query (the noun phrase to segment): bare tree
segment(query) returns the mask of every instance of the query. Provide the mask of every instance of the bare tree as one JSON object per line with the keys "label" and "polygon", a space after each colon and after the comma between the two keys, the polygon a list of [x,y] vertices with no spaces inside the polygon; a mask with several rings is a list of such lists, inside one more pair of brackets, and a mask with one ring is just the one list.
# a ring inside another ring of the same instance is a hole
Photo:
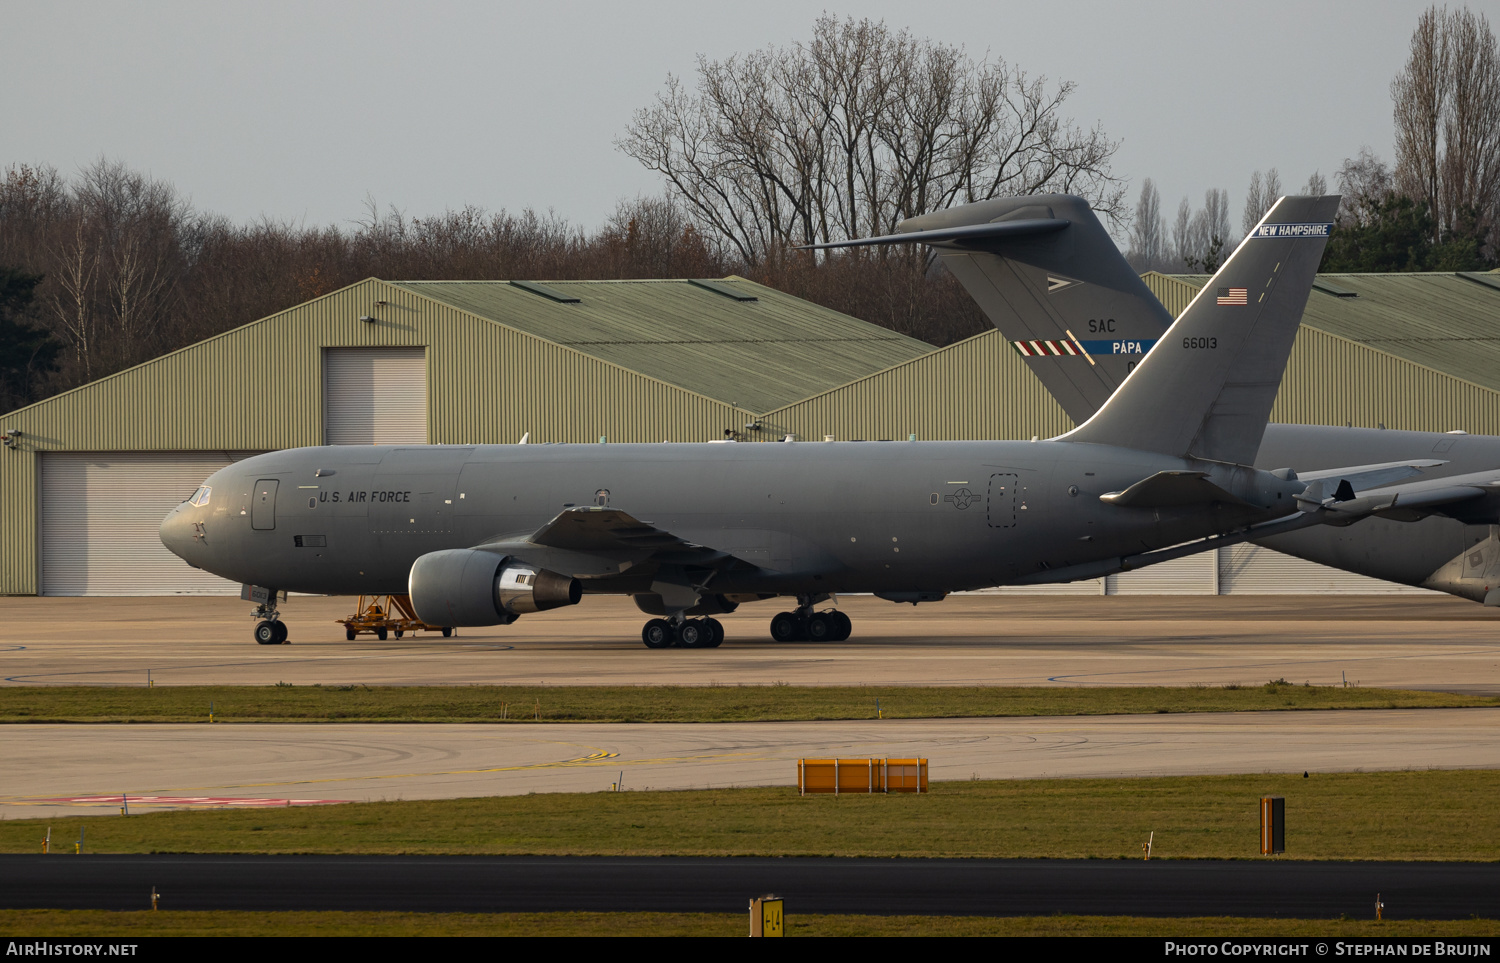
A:
{"label": "bare tree", "polygon": [[1340,227],[1365,226],[1382,201],[1393,192],[1393,176],[1388,166],[1367,146],[1363,146],[1356,157],[1345,159],[1337,173],[1342,198],[1338,215]]}
{"label": "bare tree", "polygon": [[1302,190],[1303,196],[1322,196],[1327,194],[1327,180],[1319,171],[1315,170],[1310,176]]}
{"label": "bare tree", "polygon": [[1168,253],[1167,222],[1161,211],[1159,194],[1152,180],[1146,177],[1143,182],[1140,196],[1131,222],[1129,259],[1137,271],[1160,270],[1167,267]]}
{"label": "bare tree", "polygon": [[1483,238],[1496,228],[1500,215],[1500,53],[1486,17],[1468,11],[1433,7],[1422,15],[1412,36],[1408,61],[1391,85],[1395,125],[1395,178],[1397,191],[1426,205],[1434,220],[1434,242],[1455,233]]}
{"label": "bare tree", "polygon": [[1173,225],[1172,236],[1174,263],[1174,270],[1184,270],[1190,260],[1199,250],[1194,236],[1192,212],[1188,199],[1184,197],[1179,204]]}
{"label": "bare tree", "polygon": [[1248,234],[1277,200],[1283,195],[1277,169],[1272,167],[1265,173],[1264,178],[1259,170],[1253,172],[1248,190],[1242,219],[1243,231]]}
{"label": "bare tree", "polygon": [[662,176],[704,232],[728,244],[745,264],[756,264],[785,246],[890,232],[904,218],[960,203],[1000,196],[1059,191],[1083,195],[1116,224],[1124,220],[1124,185],[1109,166],[1117,145],[1100,128],[1082,129],[1060,115],[1073,83],[1051,85],[997,59],[974,60],[961,49],[891,32],[884,23],[824,16],[816,22],[811,41],[713,61],[700,57],[695,90],[673,76],[652,106],[639,110],[616,146]]}

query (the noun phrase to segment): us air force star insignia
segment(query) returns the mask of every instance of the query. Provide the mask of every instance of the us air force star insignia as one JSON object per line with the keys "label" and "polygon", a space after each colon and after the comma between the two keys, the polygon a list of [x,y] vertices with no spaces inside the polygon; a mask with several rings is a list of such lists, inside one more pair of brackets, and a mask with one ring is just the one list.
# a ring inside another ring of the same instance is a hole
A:
{"label": "us air force star insignia", "polygon": [[961,510],[965,510],[975,501],[977,496],[967,488],[961,488],[943,497],[944,500],[953,503],[955,507]]}

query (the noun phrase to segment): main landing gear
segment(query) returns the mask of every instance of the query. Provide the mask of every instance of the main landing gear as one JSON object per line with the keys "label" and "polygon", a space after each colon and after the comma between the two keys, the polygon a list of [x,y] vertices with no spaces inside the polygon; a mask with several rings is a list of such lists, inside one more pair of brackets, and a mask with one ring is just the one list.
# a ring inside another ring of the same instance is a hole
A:
{"label": "main landing gear", "polygon": [[723,626],[719,621],[710,617],[682,619],[675,624],[670,619],[656,618],[646,623],[642,631],[642,640],[648,648],[664,648],[674,646],[688,648],[717,648],[724,640],[725,635]]}
{"label": "main landing gear", "polygon": [[846,614],[837,610],[818,612],[813,611],[814,602],[808,600],[795,611],[780,613],[771,620],[770,633],[773,639],[779,642],[804,641],[843,641],[848,639],[852,631],[852,622]]}

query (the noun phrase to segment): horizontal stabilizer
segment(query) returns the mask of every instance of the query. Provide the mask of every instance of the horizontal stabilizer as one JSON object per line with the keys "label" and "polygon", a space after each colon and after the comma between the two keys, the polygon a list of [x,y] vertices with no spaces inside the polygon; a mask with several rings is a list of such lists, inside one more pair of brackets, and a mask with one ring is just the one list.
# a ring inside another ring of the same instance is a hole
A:
{"label": "horizontal stabilizer", "polygon": [[1347,480],[1356,492],[1383,486],[1423,473],[1424,469],[1440,466],[1448,462],[1436,459],[1417,459],[1412,460],[1309,472],[1297,472],[1296,478],[1301,481],[1311,482],[1329,480],[1334,481]]}
{"label": "horizontal stabilizer", "polygon": [[1483,497],[1490,493],[1483,487],[1446,484],[1435,487],[1401,488],[1376,490],[1346,500],[1326,499],[1323,506],[1331,513],[1356,518],[1371,514],[1375,514],[1400,520],[1414,520],[1442,509]]}
{"label": "horizontal stabilizer", "polygon": [[994,223],[972,224],[929,230],[914,231],[861,239],[800,246],[799,250],[814,250],[911,243],[951,243],[963,246],[998,238],[1052,233],[1066,228],[1070,223],[1067,219],[1049,218],[1028,218]]}
{"label": "horizontal stabilizer", "polygon": [[1245,501],[1208,480],[1206,472],[1196,471],[1172,470],[1159,472],[1133,484],[1123,491],[1106,493],[1100,496],[1100,501],[1124,507],[1151,508],[1201,506],[1216,503],[1249,506]]}

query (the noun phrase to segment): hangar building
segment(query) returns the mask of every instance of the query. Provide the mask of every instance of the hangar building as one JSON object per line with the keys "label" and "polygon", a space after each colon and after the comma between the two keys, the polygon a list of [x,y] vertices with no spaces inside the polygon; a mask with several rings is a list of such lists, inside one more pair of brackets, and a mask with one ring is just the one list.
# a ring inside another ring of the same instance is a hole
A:
{"label": "hangar building", "polygon": [[[187,567],[158,544],[156,526],[167,511],[217,468],[251,453],[316,444],[703,441],[840,440],[1021,438],[1065,432],[1073,425],[998,332],[991,331],[941,349],[736,277],[718,280],[566,282],[362,282],[4,416],[0,429],[20,432],[0,455],[0,594],[89,595],[234,594],[238,587]],[[1500,274],[1322,275],[1307,310],[1273,417],[1276,421],[1500,434]],[[1109,578],[1024,591],[1092,594],[1391,591],[1396,587],[1246,545]],[[1206,277],[1149,274],[1146,281],[1174,314],[1184,308]]]}

